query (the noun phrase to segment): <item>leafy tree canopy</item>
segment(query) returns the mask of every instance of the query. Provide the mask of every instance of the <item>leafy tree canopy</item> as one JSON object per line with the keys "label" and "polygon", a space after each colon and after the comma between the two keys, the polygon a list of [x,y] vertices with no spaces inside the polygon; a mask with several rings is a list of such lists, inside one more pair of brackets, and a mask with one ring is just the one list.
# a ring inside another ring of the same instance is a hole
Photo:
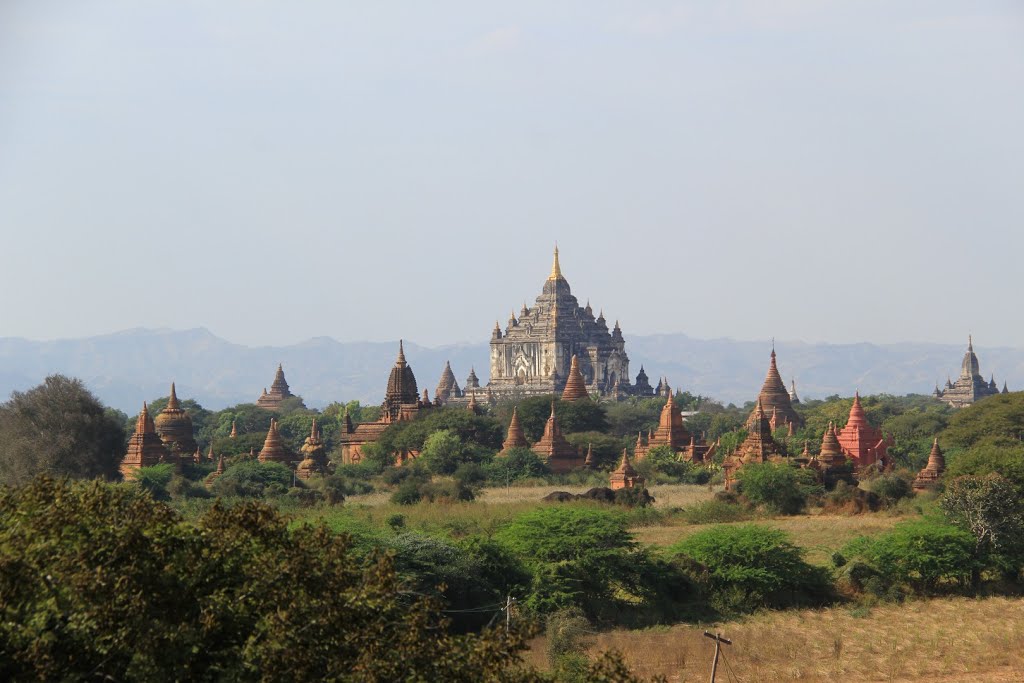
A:
{"label": "leafy tree canopy", "polygon": [[0,483],[19,484],[27,482],[40,473],[81,478],[98,477],[115,478],[124,452],[125,430],[116,417],[108,415],[103,405],[79,380],[60,375],[51,375],[37,387],[24,392],[13,392],[9,401],[0,404]]}

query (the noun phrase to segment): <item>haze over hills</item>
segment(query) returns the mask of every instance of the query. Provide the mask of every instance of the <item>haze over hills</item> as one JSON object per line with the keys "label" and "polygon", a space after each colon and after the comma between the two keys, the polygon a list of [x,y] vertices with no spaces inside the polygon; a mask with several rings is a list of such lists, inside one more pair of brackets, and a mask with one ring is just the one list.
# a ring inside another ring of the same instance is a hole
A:
{"label": "haze over hills", "polygon": [[[335,400],[359,400],[373,405],[381,400],[398,341],[342,343],[327,337],[317,337],[295,345],[252,347],[231,343],[202,328],[188,330],[136,329],[96,337],[50,341],[0,338],[0,396],[37,385],[47,374],[62,373],[80,378],[107,404],[133,414],[144,400],[166,395],[171,381],[177,382],[180,396],[193,398],[211,410],[254,400],[271,381],[278,362],[282,363],[292,390],[313,407],[321,407]],[[821,398],[831,394],[850,395],[859,388],[862,393],[930,393],[936,381],[944,382],[948,374],[955,378],[966,346],[914,343],[890,344],[817,344],[776,341],[779,365],[786,382],[795,377],[800,398]],[[739,404],[756,396],[767,369],[771,342],[692,338],[682,333],[626,337],[632,376],[644,365],[653,385],[664,375],[674,387]],[[446,360],[450,361],[461,387],[472,366],[484,385],[488,379],[489,351],[487,341],[427,348],[406,340],[405,353],[421,387],[433,392]],[[991,348],[975,343],[985,378],[993,372],[1000,387],[1005,379],[1013,391],[1024,383],[1024,348]]]}

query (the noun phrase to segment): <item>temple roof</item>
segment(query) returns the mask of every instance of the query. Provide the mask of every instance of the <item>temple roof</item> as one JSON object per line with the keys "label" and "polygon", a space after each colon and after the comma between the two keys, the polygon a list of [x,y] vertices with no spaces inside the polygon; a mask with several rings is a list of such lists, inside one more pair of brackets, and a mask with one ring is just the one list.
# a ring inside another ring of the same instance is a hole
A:
{"label": "temple roof", "polygon": [[564,437],[556,417],[554,400],[552,402],[550,415],[546,423],[543,435],[539,441],[532,446],[534,452],[549,459],[581,459],[577,451]]}
{"label": "temple roof", "polygon": [[789,392],[786,388],[777,367],[775,348],[771,352],[769,368],[758,399],[764,410],[770,412],[775,411],[778,417],[783,421],[779,424],[791,422],[798,426],[803,425],[803,419],[793,408]]}
{"label": "temple roof", "polygon": [[402,405],[418,405],[420,398],[414,375],[404,356],[404,343],[400,340],[398,355],[389,376],[383,407],[392,420],[397,419]]}
{"label": "temple roof", "polygon": [[580,371],[577,357],[574,353],[571,360],[570,370],[567,381],[562,393],[561,400],[566,401],[574,401],[585,398],[589,398],[584,379]]}
{"label": "temple roof", "polygon": [[136,421],[135,430],[129,439],[128,446],[121,464],[121,472],[126,475],[133,470],[143,467],[155,465],[170,459],[171,454],[156,431],[154,422],[148,411],[145,401]]}
{"label": "temple roof", "polygon": [[517,414],[517,407],[514,407],[506,438],[502,446],[502,452],[507,451],[513,448],[525,448],[529,446]]}
{"label": "temple roof", "polygon": [[192,419],[185,410],[181,408],[180,403],[176,395],[176,384],[172,381],[168,402],[166,406],[155,419],[155,429],[167,446],[173,451],[183,454],[191,454],[196,450],[197,446],[194,436]]}
{"label": "temple roof", "polygon": [[292,454],[279,433],[276,419],[272,419],[263,447],[258,456],[259,462],[279,462],[285,464],[289,464],[292,459]]}
{"label": "temple roof", "polygon": [[628,450],[624,448],[622,454],[619,466],[613,473],[629,477],[633,477],[637,476],[637,472],[629,461]]}

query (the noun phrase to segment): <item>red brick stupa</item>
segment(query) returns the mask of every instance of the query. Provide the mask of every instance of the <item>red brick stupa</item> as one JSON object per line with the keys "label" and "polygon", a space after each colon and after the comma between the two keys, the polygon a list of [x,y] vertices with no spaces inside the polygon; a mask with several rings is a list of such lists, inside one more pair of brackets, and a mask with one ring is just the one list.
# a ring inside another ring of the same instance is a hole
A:
{"label": "red brick stupa", "polygon": [[277,421],[272,419],[264,445],[258,456],[259,462],[276,462],[291,466],[291,462],[296,459],[293,454],[288,448],[278,431]]}
{"label": "red brick stupa", "polygon": [[915,491],[921,491],[935,488],[938,484],[939,480],[945,469],[945,462],[944,457],[935,438],[926,467],[921,470],[913,482],[912,486]]}
{"label": "red brick stupa", "polygon": [[879,463],[883,466],[888,465],[887,450],[892,441],[885,438],[881,430],[871,426],[868,422],[859,397],[859,392],[856,392],[847,423],[845,427],[836,434],[842,449],[843,454],[850,458],[857,469]]}
{"label": "red brick stupa", "polygon": [[192,419],[185,410],[181,408],[176,392],[175,383],[172,382],[168,402],[166,406],[155,419],[154,423],[156,431],[165,445],[173,454],[191,459],[192,455],[198,448],[193,432],[193,426]]}
{"label": "red brick stupa", "polygon": [[726,490],[731,489],[735,478],[735,472],[745,464],[780,460],[783,457],[779,445],[774,441],[768,418],[765,414],[759,398],[753,413],[748,422],[748,436],[731,455],[727,456],[722,466],[726,477]]}
{"label": "red brick stupa", "polygon": [[129,440],[127,451],[120,465],[121,474],[127,479],[132,477],[142,467],[148,467],[164,462],[168,462],[172,457],[170,452],[164,445],[155,428],[154,422],[148,412],[148,408],[145,402],[138,416],[134,432]]}
{"label": "red brick stupa", "polygon": [[776,354],[773,347],[770,358],[770,366],[759,396],[759,401],[762,411],[773,418],[776,423],[769,425],[773,430],[791,424],[797,428],[803,425],[803,419],[795,410],[792,405],[791,397],[785,386],[777,367]]}
{"label": "red brick stupa", "polygon": [[551,413],[546,423],[544,432],[540,440],[532,446],[532,450],[546,460],[549,467],[555,473],[565,473],[584,465],[585,459],[564,437],[556,418],[554,401],[552,401]]}
{"label": "red brick stupa", "polygon": [[645,480],[633,467],[630,462],[627,449],[623,449],[622,457],[619,467],[610,474],[610,489],[617,490],[627,488],[644,488]]}
{"label": "red brick stupa", "polygon": [[667,446],[677,453],[681,453],[690,445],[691,435],[685,427],[680,409],[676,405],[670,393],[661,411],[657,430],[650,436],[646,445],[642,444],[642,440],[638,438],[635,454],[636,460],[641,460],[646,456],[650,449],[659,446]]}
{"label": "red brick stupa", "polygon": [[514,407],[512,416],[505,441],[503,442],[502,449],[498,454],[500,456],[507,455],[510,450],[516,448],[530,448],[526,439],[517,414],[517,408]]}
{"label": "red brick stupa", "polygon": [[569,373],[566,384],[561,397],[562,401],[574,401],[582,399],[589,398],[589,396],[584,379],[579,369],[577,355],[572,356]]}

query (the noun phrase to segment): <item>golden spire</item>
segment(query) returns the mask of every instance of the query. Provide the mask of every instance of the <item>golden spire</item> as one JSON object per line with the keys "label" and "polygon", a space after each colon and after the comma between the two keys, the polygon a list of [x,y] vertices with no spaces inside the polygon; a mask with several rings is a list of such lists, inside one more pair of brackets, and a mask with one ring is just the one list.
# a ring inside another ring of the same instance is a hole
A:
{"label": "golden spire", "polygon": [[553,264],[551,273],[548,279],[553,280],[559,279],[563,277],[560,269],[558,248],[556,243],[554,250]]}

